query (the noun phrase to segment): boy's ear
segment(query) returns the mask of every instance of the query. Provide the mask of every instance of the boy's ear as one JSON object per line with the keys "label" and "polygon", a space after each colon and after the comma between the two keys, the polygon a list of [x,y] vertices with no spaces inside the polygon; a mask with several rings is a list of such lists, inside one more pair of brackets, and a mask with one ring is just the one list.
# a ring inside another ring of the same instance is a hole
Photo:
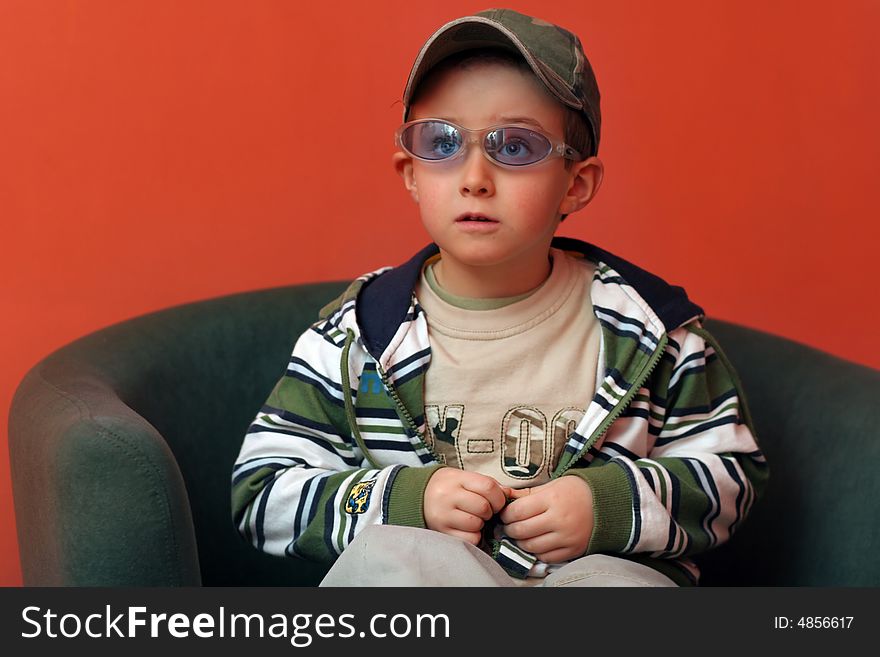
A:
{"label": "boy's ear", "polygon": [[601,185],[604,174],[604,165],[597,157],[593,156],[582,161],[573,163],[569,172],[570,176],[569,188],[560,205],[559,212],[564,215],[572,213],[585,207],[593,198]]}
{"label": "boy's ear", "polygon": [[392,157],[392,162],[395,170],[402,178],[406,188],[415,202],[419,202],[417,187],[413,171],[413,161],[411,157],[402,151],[396,151]]}

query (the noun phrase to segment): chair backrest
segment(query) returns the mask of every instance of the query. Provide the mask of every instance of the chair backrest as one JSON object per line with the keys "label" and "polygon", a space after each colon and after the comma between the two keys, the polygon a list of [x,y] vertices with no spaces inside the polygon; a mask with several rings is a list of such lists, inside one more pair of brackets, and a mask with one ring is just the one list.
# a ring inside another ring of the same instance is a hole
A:
{"label": "chair backrest", "polygon": [[[318,309],[344,289],[343,283],[323,283],[247,293],[171,308],[104,329],[59,350],[35,366],[19,386],[10,415],[10,455],[25,584],[122,585],[314,585],[325,570],[311,563],[265,556],[241,541],[231,523],[229,478],[244,432],[285,367],[295,338],[316,318]],[[732,542],[701,557],[705,585],[877,585],[880,580],[878,514],[872,502],[880,495],[880,479],[874,467],[880,456],[879,372],[837,359],[787,340],[723,322],[707,324],[741,374],[762,447],[772,468],[769,490]]]}
{"label": "chair backrest", "polygon": [[710,321],[706,326],[715,335],[739,373],[756,426],[759,444],[770,465],[769,485],[763,499],[759,500],[747,522],[728,544],[706,554],[701,560],[704,585],[839,586],[880,586],[880,512],[875,502],[880,496],[880,372],[779,337],[730,324]]}

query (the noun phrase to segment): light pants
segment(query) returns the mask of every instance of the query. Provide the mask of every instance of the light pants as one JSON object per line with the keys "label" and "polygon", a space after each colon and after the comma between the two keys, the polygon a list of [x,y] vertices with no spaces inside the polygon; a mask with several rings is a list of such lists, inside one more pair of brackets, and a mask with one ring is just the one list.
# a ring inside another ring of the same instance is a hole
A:
{"label": "light pants", "polygon": [[509,576],[487,553],[460,539],[430,530],[399,526],[384,525],[365,528],[344,551],[319,586],[326,587],[513,587],[517,586],[638,587],[671,587],[676,585],[672,580],[647,566],[607,555],[591,555],[574,560],[542,579],[534,578],[519,580]]}

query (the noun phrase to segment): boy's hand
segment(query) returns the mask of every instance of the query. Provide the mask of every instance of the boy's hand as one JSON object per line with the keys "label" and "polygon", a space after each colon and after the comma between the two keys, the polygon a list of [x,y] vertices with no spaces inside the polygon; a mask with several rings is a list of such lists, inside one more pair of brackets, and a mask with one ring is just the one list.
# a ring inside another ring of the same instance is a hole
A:
{"label": "boy's hand", "polygon": [[479,545],[481,538],[481,531],[485,522],[504,507],[509,489],[504,488],[491,477],[450,467],[444,467],[432,475],[425,490],[423,512],[427,528],[458,537],[474,545]]}
{"label": "boy's hand", "polygon": [[537,556],[540,560],[549,563],[559,562],[582,556],[586,552],[593,529],[592,492],[587,483],[577,476],[564,476],[533,488],[512,491],[514,499],[500,515],[505,534],[516,540],[518,545]]}

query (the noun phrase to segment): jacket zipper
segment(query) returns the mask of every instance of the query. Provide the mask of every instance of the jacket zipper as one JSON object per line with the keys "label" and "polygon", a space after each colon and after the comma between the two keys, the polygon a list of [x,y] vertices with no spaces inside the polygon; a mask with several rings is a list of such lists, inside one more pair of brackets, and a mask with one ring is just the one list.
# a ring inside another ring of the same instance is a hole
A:
{"label": "jacket zipper", "polygon": [[605,434],[610,426],[621,414],[627,407],[660,362],[668,342],[668,334],[664,333],[655,351],[650,360],[636,379],[626,394],[611,411],[577,454],[571,458],[563,469],[552,474],[551,479],[558,478],[579,461],[583,454]]}
{"label": "jacket zipper", "polygon": [[377,361],[377,370],[386,389],[397,407],[399,415],[403,417],[407,425],[416,437],[417,436],[424,447],[431,455],[436,462],[441,463],[441,462],[434,450],[429,446],[425,440],[424,434],[419,429],[410,413],[400,398],[396,389],[388,379],[386,373]]}

